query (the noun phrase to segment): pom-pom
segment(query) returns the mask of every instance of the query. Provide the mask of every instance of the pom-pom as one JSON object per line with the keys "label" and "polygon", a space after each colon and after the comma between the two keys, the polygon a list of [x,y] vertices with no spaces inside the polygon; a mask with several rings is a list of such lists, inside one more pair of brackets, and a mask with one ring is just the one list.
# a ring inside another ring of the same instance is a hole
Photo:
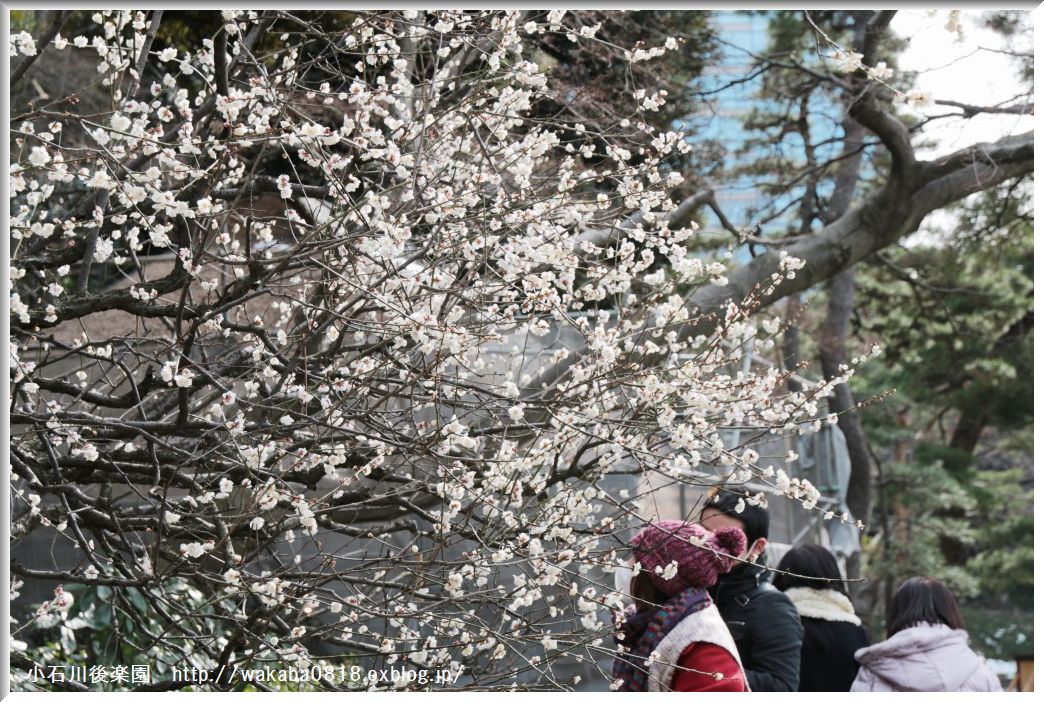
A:
{"label": "pom-pom", "polygon": [[[739,557],[744,553],[747,547],[746,538],[744,534],[739,528],[727,527],[715,531],[713,547],[723,553],[735,557]],[[732,561],[725,559],[728,565],[724,570],[728,570],[731,566]]]}

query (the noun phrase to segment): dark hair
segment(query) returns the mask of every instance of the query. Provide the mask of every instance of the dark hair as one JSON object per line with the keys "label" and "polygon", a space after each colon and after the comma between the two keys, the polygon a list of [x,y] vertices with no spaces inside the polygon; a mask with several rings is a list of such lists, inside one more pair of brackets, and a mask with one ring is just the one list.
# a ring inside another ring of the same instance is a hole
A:
{"label": "dark hair", "polygon": [[773,579],[773,586],[782,591],[795,587],[806,587],[814,589],[832,589],[847,595],[844,585],[841,581],[841,575],[835,558],[826,548],[815,544],[804,544],[791,549],[780,559],[777,569],[782,572],[777,572]]}
{"label": "dark hair", "polygon": [[656,586],[644,569],[633,577],[631,584],[631,594],[638,610],[642,610],[650,608],[658,608],[665,603],[670,597]]}
{"label": "dark hair", "polygon": [[952,593],[939,581],[930,577],[917,576],[906,580],[896,591],[889,606],[886,621],[886,630],[888,637],[920,623],[943,624],[953,629],[965,629],[964,622]]}
{"label": "dark hair", "polygon": [[[790,549],[781,559],[777,567],[779,571],[774,576],[773,585],[782,592],[791,588],[806,587],[821,590],[833,590],[847,596],[836,559],[825,547],[813,544],[805,544]],[[803,649],[818,654],[834,651],[836,639],[834,630],[836,623],[812,617],[801,617],[803,628]]]}
{"label": "dark hair", "polygon": [[718,486],[708,491],[707,502],[701,510],[700,517],[708,509],[713,509],[723,514],[737,519],[743,524],[742,528],[749,544],[761,538],[768,539],[769,523],[769,515],[767,510],[759,506],[751,504],[749,500],[745,500],[744,509],[739,513],[735,509],[739,501],[743,496],[736,491],[728,491]]}

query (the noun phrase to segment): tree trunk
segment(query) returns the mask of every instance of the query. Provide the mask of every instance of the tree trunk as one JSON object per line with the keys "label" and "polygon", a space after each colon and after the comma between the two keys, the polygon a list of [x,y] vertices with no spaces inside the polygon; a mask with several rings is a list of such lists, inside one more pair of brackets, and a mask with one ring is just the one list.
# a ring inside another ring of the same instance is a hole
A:
{"label": "tree trunk", "polygon": [[[838,413],[838,426],[845,437],[851,465],[851,473],[847,490],[847,502],[853,518],[867,522],[870,514],[871,480],[870,456],[859,416],[854,410],[856,404],[851,390],[847,384],[838,385],[828,402],[831,412]],[[820,358],[823,376],[828,379],[836,377],[841,373],[840,366],[847,361],[847,338],[854,305],[855,271],[850,267],[831,278],[827,316],[820,333]],[[838,220],[849,210],[860,174],[862,146],[868,130],[849,116],[843,120],[845,152],[850,155],[842,164],[824,217],[828,225]]]}
{"label": "tree trunk", "polygon": [[[846,502],[853,518],[865,523],[869,521],[872,485],[871,458],[858,412],[854,410],[855,401],[848,383],[838,385],[828,402],[831,412],[838,413],[838,426],[845,437],[851,468],[846,497]],[[839,365],[845,361],[845,343],[854,300],[854,270],[848,269],[832,279],[827,318],[821,334],[820,359],[824,377],[834,377],[840,372]],[[861,617],[869,619],[874,603],[873,589],[868,582],[854,585],[850,590],[854,606]],[[857,551],[846,559],[847,578],[858,579],[862,577],[863,567],[861,551]]]}
{"label": "tree trunk", "polygon": [[[802,315],[801,302],[801,293],[796,293],[786,298],[785,319],[786,326],[783,337],[782,359],[785,370],[790,373],[795,373],[798,367],[798,362],[800,358],[800,339]],[[792,392],[799,392],[802,388],[801,383],[791,376],[788,380],[788,389]]]}
{"label": "tree trunk", "polygon": [[[905,562],[909,540],[910,508],[900,502],[895,505],[893,510],[895,530],[894,549],[891,555],[886,553],[886,557],[894,557],[895,563],[900,564]],[[894,463],[897,465],[909,462],[909,458],[912,451],[911,442],[904,436],[897,441],[894,450]],[[903,407],[897,414],[897,424],[904,429],[909,428],[911,421],[909,407]]]}
{"label": "tree trunk", "polygon": [[[872,488],[870,462],[871,458],[859,416],[855,409],[855,400],[848,383],[836,387],[833,395],[827,400],[830,411],[838,415],[838,426],[845,438],[851,469],[846,492],[846,502],[853,518],[865,522],[869,521]],[[847,335],[854,306],[855,270],[850,267],[831,278],[827,316],[820,333],[820,362],[824,378],[835,378],[841,373],[840,366],[846,362]],[[859,176],[861,164],[861,149],[867,130],[849,116],[843,122],[846,151],[851,154],[838,174],[826,214],[827,224],[837,221],[850,208]],[[872,591],[865,585],[850,589],[854,604],[863,617],[868,614],[873,602]],[[857,551],[846,560],[846,571],[849,578],[857,579],[862,577],[863,565],[861,552]]]}
{"label": "tree trunk", "polygon": [[[838,426],[845,437],[851,468],[846,500],[853,517],[864,522],[869,521],[872,484],[870,457],[858,412],[854,410],[856,403],[848,383],[838,385],[828,403],[831,412],[838,413]],[[821,333],[820,358],[824,378],[833,378],[840,374],[840,365],[846,361],[846,344],[849,322],[854,304],[854,292],[855,272],[850,269],[834,277],[831,283],[827,317]]]}
{"label": "tree trunk", "polygon": [[976,447],[988,422],[988,413],[980,409],[973,409],[962,412],[951,436],[949,447],[952,451],[946,457],[944,461],[944,467],[950,471],[962,469],[968,465]]}
{"label": "tree trunk", "polygon": [[[988,411],[980,407],[971,407],[963,410],[950,438],[949,447],[952,451],[943,462],[948,471],[963,468],[966,464],[956,452],[961,452],[967,456],[970,461],[985,428],[989,423],[991,417]],[[1010,326],[993,345],[994,351],[1000,351],[1002,346],[1015,342],[1033,331],[1033,311],[1030,310]]]}
{"label": "tree trunk", "polygon": [[[891,507],[888,492],[888,488],[885,474],[880,463],[875,461],[877,469],[877,483],[878,515],[881,538],[881,550],[885,559],[889,557],[893,549]],[[872,618],[879,612],[883,621],[886,608],[890,601],[895,588],[895,579],[892,569],[888,568],[880,586],[876,585],[868,589],[874,593],[874,601],[868,613]]]}

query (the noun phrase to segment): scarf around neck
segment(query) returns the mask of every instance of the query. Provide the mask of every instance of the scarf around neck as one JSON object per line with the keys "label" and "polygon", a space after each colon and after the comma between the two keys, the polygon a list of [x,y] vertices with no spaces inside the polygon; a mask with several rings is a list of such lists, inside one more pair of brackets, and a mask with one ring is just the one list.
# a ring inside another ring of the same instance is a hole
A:
{"label": "scarf around neck", "polygon": [[627,652],[617,654],[612,670],[614,679],[623,681],[618,691],[648,691],[648,658],[674,627],[691,614],[710,606],[712,602],[706,590],[701,588],[689,588],[671,598],[660,607],[638,610],[632,608],[620,627],[617,639],[625,648]]}
{"label": "scarf around neck", "polygon": [[840,622],[846,622],[857,625],[863,624],[855,613],[852,603],[843,593],[829,589],[817,589],[805,587],[788,588],[785,593],[794,604],[800,616],[820,620]]}

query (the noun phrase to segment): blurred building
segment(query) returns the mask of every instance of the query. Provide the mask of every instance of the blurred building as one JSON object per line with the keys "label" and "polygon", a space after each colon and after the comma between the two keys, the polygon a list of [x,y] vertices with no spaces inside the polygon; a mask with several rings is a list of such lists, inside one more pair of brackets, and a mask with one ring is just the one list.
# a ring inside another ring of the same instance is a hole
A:
{"label": "blurred building", "polygon": [[[773,12],[724,11],[712,13],[721,59],[703,70],[699,78],[699,95],[696,107],[684,126],[691,143],[718,154],[721,166],[708,184],[730,223],[741,230],[760,227],[763,234],[781,233],[793,224],[786,214],[779,216],[805,189],[803,177],[779,194],[767,193],[761,178],[744,170],[765,159],[784,164],[794,163],[796,175],[807,159],[805,143],[797,132],[790,130],[774,141],[749,142],[753,136],[764,139],[766,135],[746,128],[746,124],[753,114],[778,114],[781,103],[777,96],[769,97],[764,92],[757,60],[772,51],[769,31]],[[839,143],[833,140],[843,135],[837,103],[824,90],[811,94],[808,106],[808,132],[818,161],[823,162],[836,155]],[[721,224],[714,215],[708,214],[704,229],[722,232]],[[820,183],[821,197],[828,197],[831,183],[828,178]],[[745,248],[736,252],[737,260],[749,260],[749,252]]]}
{"label": "blurred building", "polygon": [[[703,96],[687,127],[694,142],[711,142],[720,149],[723,160],[723,172],[732,171],[743,162],[738,155],[744,145],[745,136],[744,123],[751,110],[758,103],[757,82],[743,80],[750,73],[753,60],[751,55],[763,52],[768,46],[769,17],[738,11],[712,12],[712,23],[719,41],[721,59],[703,70],[699,79]],[[729,220],[736,226],[745,226],[748,220],[748,212],[756,207],[760,196],[750,176],[736,176],[719,179],[710,184],[716,193],[716,199]],[[719,230],[719,222],[710,216],[706,228]]]}

